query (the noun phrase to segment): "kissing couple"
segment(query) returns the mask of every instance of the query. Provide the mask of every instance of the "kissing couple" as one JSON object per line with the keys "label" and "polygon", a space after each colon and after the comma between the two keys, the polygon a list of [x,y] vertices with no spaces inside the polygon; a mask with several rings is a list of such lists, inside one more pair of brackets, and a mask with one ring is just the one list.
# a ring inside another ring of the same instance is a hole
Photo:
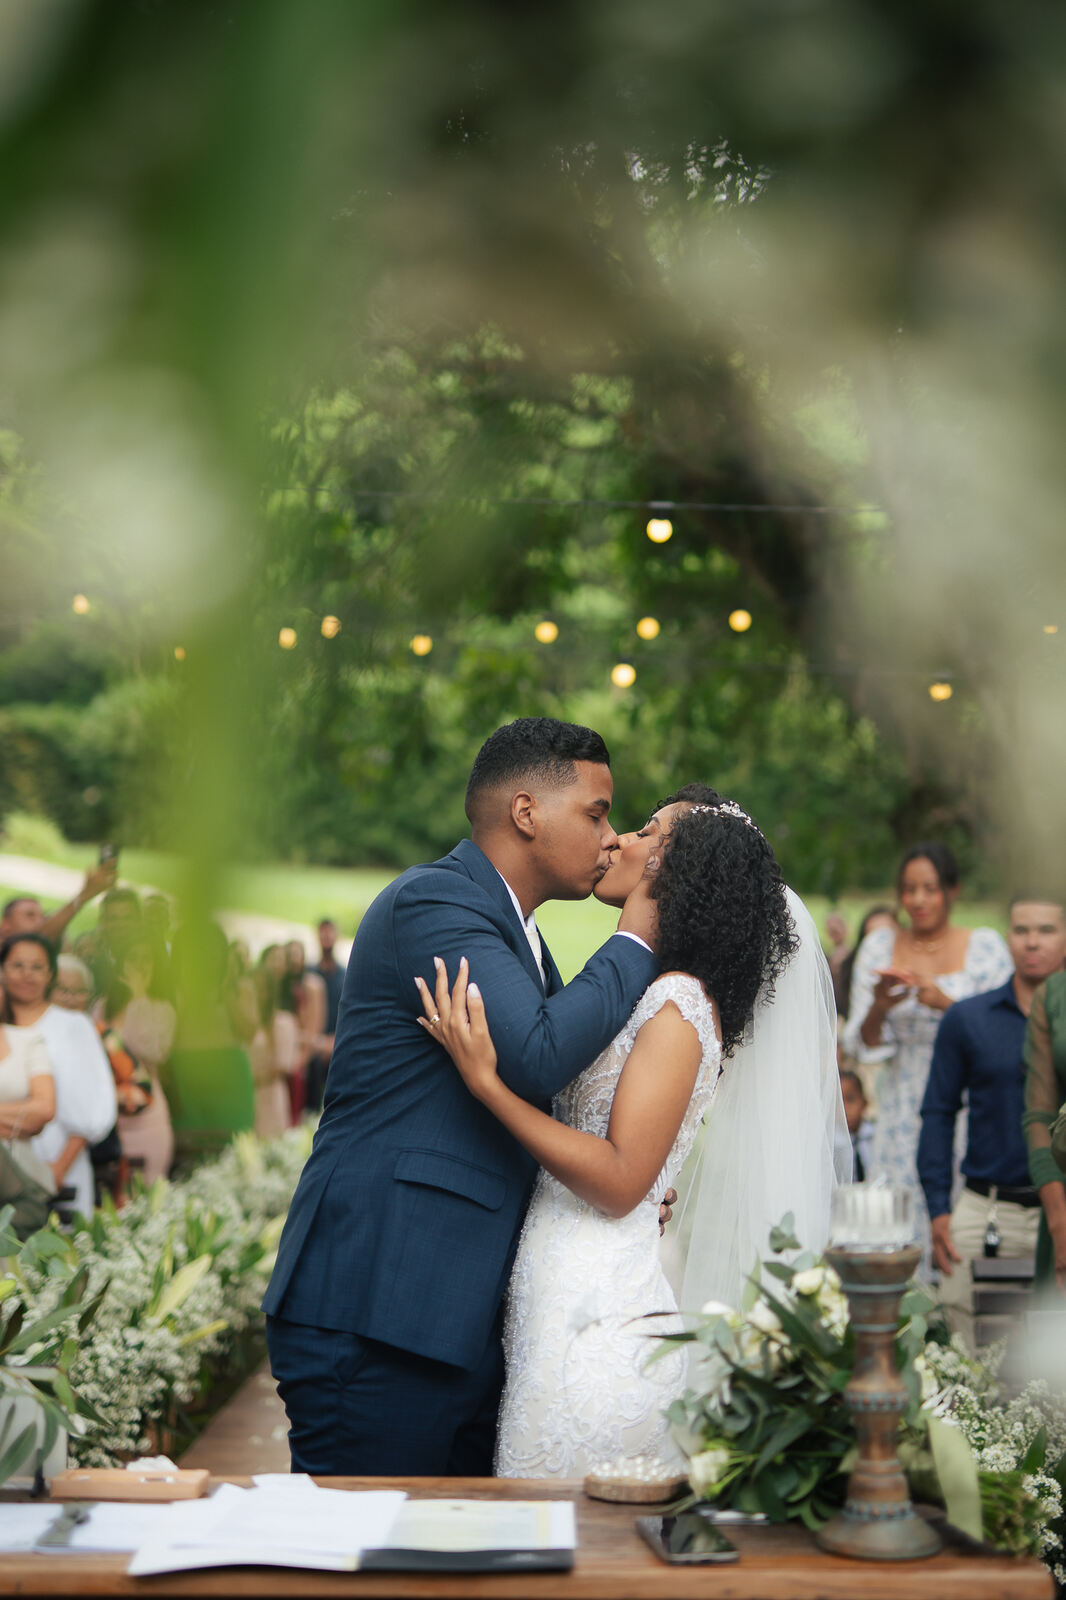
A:
{"label": "kissing couple", "polygon": [[[608,819],[613,789],[608,750],[595,731],[547,718],[522,718],[495,731],[475,758],[465,801],[472,834],[441,861],[407,870],[378,896],[362,918],[349,961],[320,1125],[289,1212],[265,1301],[270,1364],[289,1418],[292,1470],[327,1475],[580,1476],[602,1461],[671,1451],[663,1410],[685,1385],[682,1352],[645,1366],[652,1345],[635,1317],[678,1308],[659,1259],[659,1204],[706,1124],[680,1304],[693,1311],[710,1297],[735,1305],[773,1224],[792,1211],[799,1239],[815,1251],[826,1242],[842,1112],[831,980],[809,913],[783,883],[770,845],[742,809],[702,784],[678,789],[639,832],[617,835]],[[565,987],[535,924],[534,910],[547,899],[582,899],[591,894],[621,911],[617,930]]]}

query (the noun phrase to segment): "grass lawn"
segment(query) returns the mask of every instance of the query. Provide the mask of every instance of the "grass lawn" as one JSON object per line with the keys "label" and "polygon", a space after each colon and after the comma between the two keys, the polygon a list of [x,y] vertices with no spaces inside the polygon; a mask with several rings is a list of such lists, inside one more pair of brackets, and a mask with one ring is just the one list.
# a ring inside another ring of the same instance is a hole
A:
{"label": "grass lawn", "polygon": [[[348,868],[269,864],[236,867],[227,872],[218,886],[219,906],[309,924],[329,915],[344,935],[352,934],[371,899],[396,875],[392,869]],[[569,979],[615,927],[618,913],[591,901],[549,903],[538,911],[538,923],[563,975]],[[37,818],[14,816],[7,821],[2,850],[83,871],[97,859],[95,846],[69,844],[47,823]],[[181,880],[180,862],[171,855],[131,849],[122,851],[119,868],[124,881],[175,892]],[[993,902],[963,902],[956,908],[955,919],[965,926],[990,925],[1006,932],[1005,908]],[[833,907],[844,915],[853,934],[866,910],[875,903],[893,901],[892,891],[848,893]],[[825,896],[807,896],[807,903],[820,930],[831,907]],[[80,913],[71,928],[74,935],[95,923],[95,909],[90,906]],[[19,891],[0,886],[0,903]],[[48,910],[59,902],[42,896]]]}

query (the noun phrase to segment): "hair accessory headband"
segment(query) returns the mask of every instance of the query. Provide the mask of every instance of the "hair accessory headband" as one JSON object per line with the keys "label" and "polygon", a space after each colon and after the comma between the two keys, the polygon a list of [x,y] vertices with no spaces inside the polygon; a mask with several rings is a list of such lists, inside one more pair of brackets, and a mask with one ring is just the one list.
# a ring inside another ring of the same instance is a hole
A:
{"label": "hair accessory headband", "polygon": [[706,814],[713,816],[727,816],[741,821],[758,833],[762,833],[750,816],[734,801],[728,800],[716,805],[697,804],[691,805],[691,813]]}

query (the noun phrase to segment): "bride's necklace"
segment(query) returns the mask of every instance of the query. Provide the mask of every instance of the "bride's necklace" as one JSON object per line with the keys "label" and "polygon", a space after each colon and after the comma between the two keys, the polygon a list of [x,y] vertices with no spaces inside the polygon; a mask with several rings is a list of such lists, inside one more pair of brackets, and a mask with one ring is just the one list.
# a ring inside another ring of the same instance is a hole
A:
{"label": "bride's necklace", "polygon": [[919,938],[911,931],[910,937],[913,945],[919,953],[931,955],[936,954],[946,946],[948,941],[950,930],[947,930],[939,939],[931,940],[924,940]]}

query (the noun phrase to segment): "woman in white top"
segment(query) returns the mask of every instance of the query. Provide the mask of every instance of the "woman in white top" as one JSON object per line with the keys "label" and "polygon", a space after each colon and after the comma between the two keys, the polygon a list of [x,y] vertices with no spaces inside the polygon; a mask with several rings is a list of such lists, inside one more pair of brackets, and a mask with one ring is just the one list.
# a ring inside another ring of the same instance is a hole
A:
{"label": "woman in white top", "polygon": [[47,1081],[50,1109],[33,1127],[23,1117],[22,1128],[33,1134],[33,1151],[40,1162],[46,1163],[56,1187],[71,1186],[75,1189],[73,1208],[89,1216],[94,1206],[94,1184],[88,1145],[101,1140],[114,1124],[116,1108],[111,1069],[93,1025],[87,1016],[51,1005],[49,997],[56,975],[56,961],[51,945],[40,935],[19,935],[0,948],[0,965],[5,993],[4,1010],[8,1039],[42,1040],[50,1072]]}
{"label": "woman in white top", "polygon": [[51,1190],[54,1186],[49,1174],[33,1154],[31,1140],[55,1115],[55,1090],[47,1049],[39,1033],[14,1026],[11,998],[11,985],[18,989],[28,953],[22,948],[28,941],[12,937],[0,947],[0,964],[4,985],[2,1009],[0,1013],[0,1137],[9,1143],[11,1154],[27,1174]]}

